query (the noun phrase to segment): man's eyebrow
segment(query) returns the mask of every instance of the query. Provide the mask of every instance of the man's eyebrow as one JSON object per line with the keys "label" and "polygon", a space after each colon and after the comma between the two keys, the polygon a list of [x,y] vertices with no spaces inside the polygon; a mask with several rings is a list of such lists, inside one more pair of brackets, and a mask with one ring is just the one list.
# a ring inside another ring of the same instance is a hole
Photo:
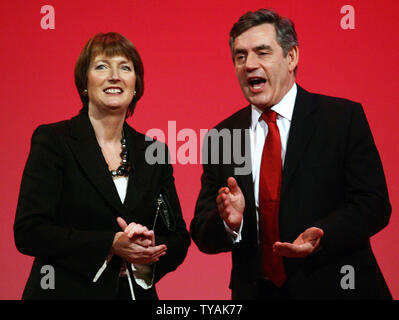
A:
{"label": "man's eyebrow", "polygon": [[[262,44],[263,45],[259,45],[251,49],[254,51],[267,50],[272,51],[272,47],[270,45]],[[247,51],[246,49],[238,48],[234,50],[234,55],[239,54],[243,54],[247,53]]]}
{"label": "man's eyebrow", "polygon": [[260,45],[254,48],[255,51],[264,50],[269,50],[271,51],[272,49],[270,45],[266,45],[262,44],[264,45]]}
{"label": "man's eyebrow", "polygon": [[238,48],[239,49],[235,49],[234,51],[234,55],[239,54],[244,54],[248,51],[247,50]]}

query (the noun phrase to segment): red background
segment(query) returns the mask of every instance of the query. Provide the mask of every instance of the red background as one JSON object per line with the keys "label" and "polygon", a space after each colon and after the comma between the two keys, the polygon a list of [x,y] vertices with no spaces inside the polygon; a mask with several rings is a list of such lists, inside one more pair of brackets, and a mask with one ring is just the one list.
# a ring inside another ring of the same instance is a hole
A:
{"label": "red background", "polygon": [[[399,68],[398,57],[398,18],[399,2],[384,0],[318,1],[314,0],[256,1],[210,1],[152,0],[122,1],[63,1],[59,0],[39,1],[6,0],[1,3],[0,54],[1,75],[0,98],[1,111],[0,124],[1,158],[0,209],[0,299],[20,299],[33,258],[20,254],[15,247],[12,228],[22,172],[29,151],[31,134],[38,125],[73,117],[80,108],[80,101],[74,85],[73,70],[76,59],[87,40],[96,33],[114,31],[122,33],[136,45],[143,59],[145,68],[145,93],[129,123],[143,133],[152,128],[160,128],[167,134],[168,121],[176,121],[177,131],[190,127],[199,134],[199,129],[208,129],[246,104],[236,80],[228,46],[228,34],[233,23],[245,12],[263,7],[271,7],[294,20],[300,41],[300,58],[297,83],[310,91],[348,98],[362,103],[370,123],[386,174],[393,211],[389,226],[372,238],[373,249],[395,299],[399,299],[398,251],[399,245],[397,208],[399,204],[399,160],[397,123],[399,118],[397,93]],[[205,255],[192,245],[184,262],[177,271],[166,276],[158,285],[160,299],[229,299],[228,281],[231,265],[230,254]],[[200,186],[201,166],[175,164],[176,184],[186,222],[190,223]],[[355,8],[355,30],[343,30],[340,26],[342,15],[339,10],[348,3]],[[42,18],[41,7],[48,4],[55,8],[55,30],[42,30],[40,23]]]}

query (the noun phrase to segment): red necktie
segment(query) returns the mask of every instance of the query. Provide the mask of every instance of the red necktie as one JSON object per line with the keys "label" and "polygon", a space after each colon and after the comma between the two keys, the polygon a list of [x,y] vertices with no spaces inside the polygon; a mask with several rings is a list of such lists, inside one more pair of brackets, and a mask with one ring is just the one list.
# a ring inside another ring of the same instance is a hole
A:
{"label": "red necktie", "polygon": [[271,110],[266,110],[262,115],[263,120],[268,124],[268,132],[263,149],[260,172],[259,193],[259,222],[262,247],[262,255],[264,275],[278,287],[282,287],[286,279],[282,257],[274,253],[272,249],[274,242],[279,241],[279,228],[278,219],[282,174],[281,143],[279,131],[276,122],[277,113]]}

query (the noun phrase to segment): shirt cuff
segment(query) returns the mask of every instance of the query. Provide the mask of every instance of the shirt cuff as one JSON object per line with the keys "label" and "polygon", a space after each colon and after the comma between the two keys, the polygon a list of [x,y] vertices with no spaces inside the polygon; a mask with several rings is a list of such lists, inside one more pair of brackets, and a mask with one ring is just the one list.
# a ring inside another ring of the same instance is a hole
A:
{"label": "shirt cuff", "polygon": [[[136,283],[144,289],[148,289],[152,287],[153,286],[154,274],[154,270],[153,265],[141,264],[130,264],[135,280]],[[103,265],[100,268],[97,272],[93,280],[93,282],[97,282],[100,277],[106,268],[107,266],[107,261],[104,261]]]}
{"label": "shirt cuff", "polygon": [[149,289],[153,286],[154,274],[154,268],[152,264],[148,265],[149,264],[131,264],[131,268],[133,272],[134,277],[137,284],[144,289]]}
{"label": "shirt cuff", "polygon": [[240,226],[238,232],[233,230],[227,225],[225,221],[223,221],[226,231],[230,236],[234,244],[237,243],[239,243],[242,239],[242,233],[243,219]]}
{"label": "shirt cuff", "polygon": [[93,280],[93,282],[97,282],[97,281],[100,277],[102,273],[103,273],[107,266],[107,261],[105,260],[103,264],[97,272]]}

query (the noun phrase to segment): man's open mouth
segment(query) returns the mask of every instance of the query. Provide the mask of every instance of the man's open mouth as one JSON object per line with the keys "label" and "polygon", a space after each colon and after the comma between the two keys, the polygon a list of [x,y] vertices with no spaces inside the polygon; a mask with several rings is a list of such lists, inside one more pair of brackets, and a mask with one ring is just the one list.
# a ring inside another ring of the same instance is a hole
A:
{"label": "man's open mouth", "polygon": [[263,89],[264,86],[267,81],[265,78],[259,77],[251,77],[247,80],[251,89],[255,90],[255,91]]}

